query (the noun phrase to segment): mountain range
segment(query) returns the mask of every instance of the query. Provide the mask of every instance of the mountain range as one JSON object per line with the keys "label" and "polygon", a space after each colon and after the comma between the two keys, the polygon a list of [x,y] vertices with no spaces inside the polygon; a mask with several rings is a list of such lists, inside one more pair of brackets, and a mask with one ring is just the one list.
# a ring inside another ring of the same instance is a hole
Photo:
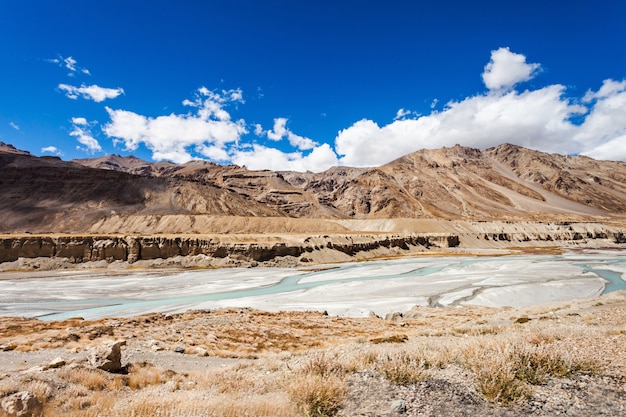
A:
{"label": "mountain range", "polygon": [[258,224],[278,218],[319,220],[310,224],[321,232],[327,223],[322,220],[441,219],[455,221],[594,221],[622,225],[626,212],[626,163],[595,160],[587,157],[549,154],[509,144],[483,150],[459,146],[420,150],[378,167],[366,168],[334,167],[324,172],[255,171],[233,165],[222,166],[206,161],[193,161],[183,164],[144,161],[132,156],[107,155],[103,157],[65,161],[57,157],[37,157],[0,141],[0,233],[41,232],[84,232],[113,218],[125,220],[141,218],[144,223],[167,216],[205,216],[252,219]]}

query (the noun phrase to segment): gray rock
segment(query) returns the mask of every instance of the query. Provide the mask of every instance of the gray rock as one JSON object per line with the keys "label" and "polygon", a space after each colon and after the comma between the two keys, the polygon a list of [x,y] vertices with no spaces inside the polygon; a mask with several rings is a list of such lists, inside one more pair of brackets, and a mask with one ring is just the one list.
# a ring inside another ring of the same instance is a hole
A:
{"label": "gray rock", "polygon": [[58,357],[54,359],[44,368],[49,369],[54,369],[59,368],[65,366],[67,362],[62,358],[60,357]]}
{"label": "gray rock", "polygon": [[43,412],[43,405],[33,393],[26,391],[21,391],[6,397],[2,400],[1,409],[10,417],[40,417]]}
{"label": "gray rock", "polygon": [[392,415],[401,415],[406,413],[407,409],[405,401],[406,400],[400,399],[395,401],[391,404],[391,411]]}
{"label": "gray rock", "polygon": [[390,321],[399,321],[403,319],[403,314],[399,312],[391,312],[393,313],[389,313],[385,316],[385,320]]}
{"label": "gray rock", "polygon": [[93,350],[89,358],[91,366],[110,372],[120,372],[123,368],[121,361],[121,346],[126,343],[123,341],[109,341],[98,347]]}

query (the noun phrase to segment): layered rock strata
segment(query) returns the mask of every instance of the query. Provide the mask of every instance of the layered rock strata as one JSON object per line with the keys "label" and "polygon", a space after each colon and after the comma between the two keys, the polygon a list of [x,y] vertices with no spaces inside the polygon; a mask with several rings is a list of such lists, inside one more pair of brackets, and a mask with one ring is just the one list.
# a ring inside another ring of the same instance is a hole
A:
{"label": "layered rock strata", "polygon": [[180,256],[188,256],[203,255],[215,258],[229,258],[241,260],[263,262],[287,256],[298,258],[315,251],[332,250],[353,256],[360,252],[375,250],[381,248],[395,248],[407,250],[411,247],[434,248],[456,247],[460,242],[456,235],[439,233],[424,235],[384,235],[362,234],[335,236],[317,236],[273,242],[240,242],[224,241],[217,237],[213,237],[111,236],[36,236],[6,237],[0,239],[0,262],[10,262],[22,258],[48,257],[53,258],[65,258],[75,263],[105,260],[109,262],[122,261],[133,263],[139,260],[164,259]]}
{"label": "layered rock strata", "polygon": [[[427,233],[416,233],[405,230],[428,224],[409,221],[405,224],[368,224],[373,228],[393,226],[404,231],[355,231],[351,233],[252,235],[245,234],[185,235],[160,235],[148,236],[126,235],[29,235],[0,237],[0,262],[12,262],[22,258],[47,258],[66,259],[70,264],[94,261],[123,261],[133,263],[142,260],[166,259],[201,255],[218,260],[223,259],[251,262],[266,262],[289,258],[297,262],[330,262],[342,260],[370,258],[380,256],[409,254],[430,249],[446,249],[459,247],[464,250],[487,248],[507,249],[522,246],[547,246],[588,245],[597,247],[626,244],[626,234],[623,229],[595,223],[487,222],[441,222],[431,225],[434,230]],[[364,227],[359,223],[341,222],[343,227]],[[315,257],[320,253],[334,253],[342,257]]]}

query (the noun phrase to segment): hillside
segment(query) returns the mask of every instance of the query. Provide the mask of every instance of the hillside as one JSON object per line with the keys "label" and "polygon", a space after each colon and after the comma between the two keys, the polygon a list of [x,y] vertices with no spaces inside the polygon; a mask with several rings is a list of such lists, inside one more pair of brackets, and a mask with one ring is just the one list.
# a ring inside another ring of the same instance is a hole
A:
{"label": "hillside", "polygon": [[[321,173],[252,171],[236,166],[222,166],[200,160],[178,165],[167,162],[151,163],[132,157],[109,156],[67,162],[55,157],[37,157],[4,144],[0,144],[0,232],[83,232],[112,218],[140,218],[146,224],[170,215],[208,215],[217,217],[327,219],[331,220],[416,219],[438,219],[480,221],[595,221],[620,223],[626,211],[626,164],[621,162],[598,161],[585,157],[548,154],[507,144],[481,151],[459,146],[414,152],[380,167],[370,168],[335,167]],[[328,222],[312,222],[308,229],[324,230]]]}

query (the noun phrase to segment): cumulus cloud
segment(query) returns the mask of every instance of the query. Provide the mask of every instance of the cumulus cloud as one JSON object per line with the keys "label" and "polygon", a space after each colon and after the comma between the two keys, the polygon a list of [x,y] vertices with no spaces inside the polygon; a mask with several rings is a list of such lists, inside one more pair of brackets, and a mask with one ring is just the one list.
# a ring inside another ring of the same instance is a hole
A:
{"label": "cumulus cloud", "polygon": [[225,160],[227,144],[237,143],[241,135],[247,133],[244,120],[233,121],[223,106],[235,102],[243,102],[242,90],[224,90],[220,92],[212,91],[203,87],[197,90],[194,100],[184,100],[183,104],[194,109],[194,113],[182,114],[173,114],[155,117],[144,116],[130,111],[107,108],[111,121],[104,126],[103,130],[106,135],[123,144],[127,150],[135,150],[141,143],[152,151],[154,160],[170,160],[177,163],[183,163],[192,159],[191,148],[208,157]]}
{"label": "cumulus cloud", "polygon": [[604,80],[602,87],[596,92],[589,90],[583,98],[583,101],[588,103],[594,100],[598,100],[605,99],[620,93],[624,92],[626,89],[626,80],[619,82],[609,79]]}
{"label": "cumulus cloud", "polygon": [[255,134],[258,136],[264,136],[273,141],[279,141],[286,137],[291,145],[299,150],[307,150],[314,149],[318,144],[318,143],[308,138],[298,135],[294,133],[286,127],[288,120],[287,118],[275,118],[273,128],[265,132],[260,124],[255,125]]}
{"label": "cumulus cloud", "polygon": [[[582,154],[601,159],[626,160],[626,81],[605,80],[602,86],[596,91],[587,92],[581,105],[578,100],[565,97],[566,89],[561,85],[553,85],[530,91],[519,92],[514,90],[499,94],[487,93],[448,103],[442,111],[416,118],[400,120],[381,126],[371,120],[363,119],[340,131],[335,140],[335,148],[340,157],[340,164],[352,166],[376,166],[423,148],[435,148],[459,144],[483,149],[507,142],[539,150],[564,154]],[[572,122],[573,118],[580,119],[577,123]]]}
{"label": "cumulus cloud", "polygon": [[626,80],[619,82],[609,79],[604,81],[600,89],[596,92],[590,91],[585,96],[585,100],[590,101],[592,106],[591,111],[577,130],[572,140],[580,145],[583,154],[598,159],[605,159],[626,161]]}
{"label": "cumulus cloud", "polygon": [[80,117],[76,117],[72,119],[73,128],[68,135],[75,137],[79,143],[85,147],[77,146],[77,149],[93,154],[93,153],[103,151],[99,143],[93,136],[91,129],[92,124],[88,122],[85,118]]}
{"label": "cumulus cloud", "polygon": [[507,46],[506,48],[500,48],[491,52],[491,60],[485,67],[482,76],[484,82],[487,88],[491,90],[506,90],[512,88],[515,84],[532,79],[540,69],[540,65],[535,63],[531,64],[526,63],[526,58],[524,55],[511,52]]}
{"label": "cumulus cloud", "polygon": [[[251,169],[310,171],[319,172],[336,165],[358,166],[377,166],[422,148],[436,148],[458,144],[484,149],[507,142],[543,151],[565,154],[584,154],[596,158],[626,160],[626,80],[606,80],[595,90],[590,90],[582,97],[570,97],[565,86],[557,84],[531,90],[516,89],[516,84],[532,79],[540,70],[540,64],[527,63],[524,55],[512,52],[507,47],[493,51],[482,75],[486,90],[461,100],[451,101],[442,106],[437,100],[432,101],[431,114],[421,115],[403,108],[397,111],[393,120],[386,124],[366,119],[362,119],[339,131],[334,141],[334,147],[296,134],[289,129],[289,119],[282,117],[274,118],[272,127],[266,131],[261,124],[248,126],[252,133],[268,140],[263,146],[241,138],[249,131],[244,119],[234,120],[228,107],[244,103],[242,90],[210,90],[204,87],[198,89],[194,97],[183,102],[189,109],[188,113],[149,117],[127,110],[106,108],[111,120],[102,128],[106,135],[130,151],[142,145],[150,149],[155,160],[168,159],[182,164],[197,155],[215,161],[244,165]],[[79,132],[87,133],[92,126],[86,119],[73,119],[77,138]]]}
{"label": "cumulus cloud", "polygon": [[113,99],[124,93],[123,88],[107,88],[94,85],[87,86],[83,84],[79,87],[66,84],[59,84],[58,87],[60,90],[65,92],[66,97],[76,100],[80,97],[97,102],[102,102],[107,99]]}
{"label": "cumulus cloud", "polygon": [[451,146],[458,143],[482,148],[497,145],[504,142],[510,142],[531,147],[538,142],[549,148],[556,149],[564,145],[566,134],[573,132],[573,126],[568,120],[572,115],[584,113],[586,109],[562,99],[564,87],[556,85],[537,90],[520,93],[513,91],[503,95],[481,95],[469,98],[459,102],[450,102],[443,111],[413,119],[399,120],[382,127],[370,120],[362,120],[339,132],[335,142],[337,153],[344,156],[340,160],[344,165],[363,166],[373,166],[388,162],[405,154],[424,148],[435,148],[443,146]]}
{"label": "cumulus cloud", "polygon": [[249,169],[269,169],[278,171],[285,170],[298,171],[302,172],[307,171],[320,172],[338,164],[337,156],[329,144],[323,144],[314,148],[306,156],[301,152],[296,152],[288,153],[277,149],[254,144],[251,149],[245,150],[235,150],[231,157],[233,163],[241,166],[245,166]]}

